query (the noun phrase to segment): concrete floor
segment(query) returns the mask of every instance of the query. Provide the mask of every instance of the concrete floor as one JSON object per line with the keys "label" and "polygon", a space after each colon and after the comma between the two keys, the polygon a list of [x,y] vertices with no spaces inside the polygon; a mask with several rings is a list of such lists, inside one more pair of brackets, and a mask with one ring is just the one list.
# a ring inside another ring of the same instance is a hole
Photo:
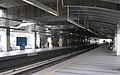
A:
{"label": "concrete floor", "polygon": [[120,58],[119,56],[115,56],[115,53],[111,52],[106,48],[102,46],[98,48],[97,48],[85,53],[80,55],[68,60],[53,66],[43,70],[35,73],[33,74],[30,75],[120,75]]}

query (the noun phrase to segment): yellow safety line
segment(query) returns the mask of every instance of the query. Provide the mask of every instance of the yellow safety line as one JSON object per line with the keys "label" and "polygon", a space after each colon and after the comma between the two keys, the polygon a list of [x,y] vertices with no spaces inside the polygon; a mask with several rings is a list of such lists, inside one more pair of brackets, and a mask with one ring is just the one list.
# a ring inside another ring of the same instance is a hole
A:
{"label": "yellow safety line", "polygon": [[[46,75],[50,75],[57,71],[58,70],[59,70],[66,67],[67,66],[72,63],[82,58],[84,58],[86,57],[86,53],[85,56],[83,56],[85,55],[81,56],[81,58],[75,58],[77,59],[72,61],[71,59],[71,62],[64,65],[51,71],[46,74]],[[83,54],[84,54],[84,53],[83,52]],[[82,54],[81,53],[81,55],[82,55]]]}
{"label": "yellow safety line", "polygon": [[77,58],[79,59],[73,60],[73,61],[62,66],[49,72],[45,75],[50,75],[58,70],[62,69],[63,68],[76,61],[81,58]]}

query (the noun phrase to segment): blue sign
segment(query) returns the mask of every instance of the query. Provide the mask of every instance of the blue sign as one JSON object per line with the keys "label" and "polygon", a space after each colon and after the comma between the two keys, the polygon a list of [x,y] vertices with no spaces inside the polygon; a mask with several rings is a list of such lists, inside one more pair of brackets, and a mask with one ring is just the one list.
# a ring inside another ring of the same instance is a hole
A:
{"label": "blue sign", "polygon": [[27,37],[16,37],[16,45],[19,46],[26,46],[27,44]]}

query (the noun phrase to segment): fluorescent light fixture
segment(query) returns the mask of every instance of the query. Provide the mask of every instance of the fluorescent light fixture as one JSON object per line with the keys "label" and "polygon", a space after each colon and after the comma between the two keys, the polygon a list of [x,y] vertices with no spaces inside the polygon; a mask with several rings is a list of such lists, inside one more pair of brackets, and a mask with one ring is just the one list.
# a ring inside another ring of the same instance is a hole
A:
{"label": "fluorescent light fixture", "polygon": [[63,31],[60,31],[60,33],[63,33]]}
{"label": "fluorescent light fixture", "polygon": [[83,29],[86,29],[84,27],[77,23],[73,20],[69,18],[68,17],[67,21]]}
{"label": "fluorescent light fixture", "polygon": [[50,28],[53,26],[46,26]]}
{"label": "fluorescent light fixture", "polygon": [[18,28],[27,26],[35,24],[33,23],[21,23],[19,26],[15,27],[10,27],[13,28]]}
{"label": "fluorescent light fixture", "polygon": [[46,31],[44,32],[51,32],[48,30]]}
{"label": "fluorescent light fixture", "polygon": [[47,27],[46,30],[49,30]]}
{"label": "fluorescent light fixture", "polygon": [[21,28],[20,27],[28,26],[33,24],[35,23],[22,23],[17,27]]}
{"label": "fluorescent light fixture", "polygon": [[3,17],[3,12],[4,11],[0,10],[0,17]]}
{"label": "fluorescent light fixture", "polygon": [[47,12],[56,16],[59,16],[59,13],[56,11],[47,6],[40,2],[36,0],[21,0],[29,4],[41,9]]}
{"label": "fluorescent light fixture", "polygon": [[24,20],[21,22],[25,23],[28,21]]}
{"label": "fluorescent light fixture", "polygon": [[51,34],[49,33],[47,33],[45,34],[51,36]]}

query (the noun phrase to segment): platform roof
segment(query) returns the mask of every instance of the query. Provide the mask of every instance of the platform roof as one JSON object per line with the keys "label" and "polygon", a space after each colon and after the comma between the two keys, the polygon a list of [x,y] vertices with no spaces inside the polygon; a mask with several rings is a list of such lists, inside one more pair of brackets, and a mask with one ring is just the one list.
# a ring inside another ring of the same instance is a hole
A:
{"label": "platform roof", "polygon": [[[79,31],[84,32],[86,33],[86,29],[90,29],[91,31],[96,33],[100,36],[105,36],[106,38],[113,37],[116,30],[117,24],[119,24],[120,16],[120,0],[0,0],[0,8],[4,10],[4,13],[7,13],[7,16],[3,18],[0,18],[0,26],[4,26],[7,20],[9,20],[10,24],[8,27],[11,26],[16,26],[23,22],[23,20],[37,23],[37,24],[45,26],[47,25],[52,26],[64,25],[67,29],[71,29],[70,26],[70,25],[74,25],[71,31],[75,29],[79,29]],[[67,18],[68,14],[69,14],[69,18],[76,22],[79,26],[80,25],[85,28],[85,31],[84,31],[78,26],[77,26],[72,23],[68,22]],[[94,33],[90,33],[91,35]],[[68,12],[69,9],[69,13]],[[96,36],[95,34],[94,36]]]}

